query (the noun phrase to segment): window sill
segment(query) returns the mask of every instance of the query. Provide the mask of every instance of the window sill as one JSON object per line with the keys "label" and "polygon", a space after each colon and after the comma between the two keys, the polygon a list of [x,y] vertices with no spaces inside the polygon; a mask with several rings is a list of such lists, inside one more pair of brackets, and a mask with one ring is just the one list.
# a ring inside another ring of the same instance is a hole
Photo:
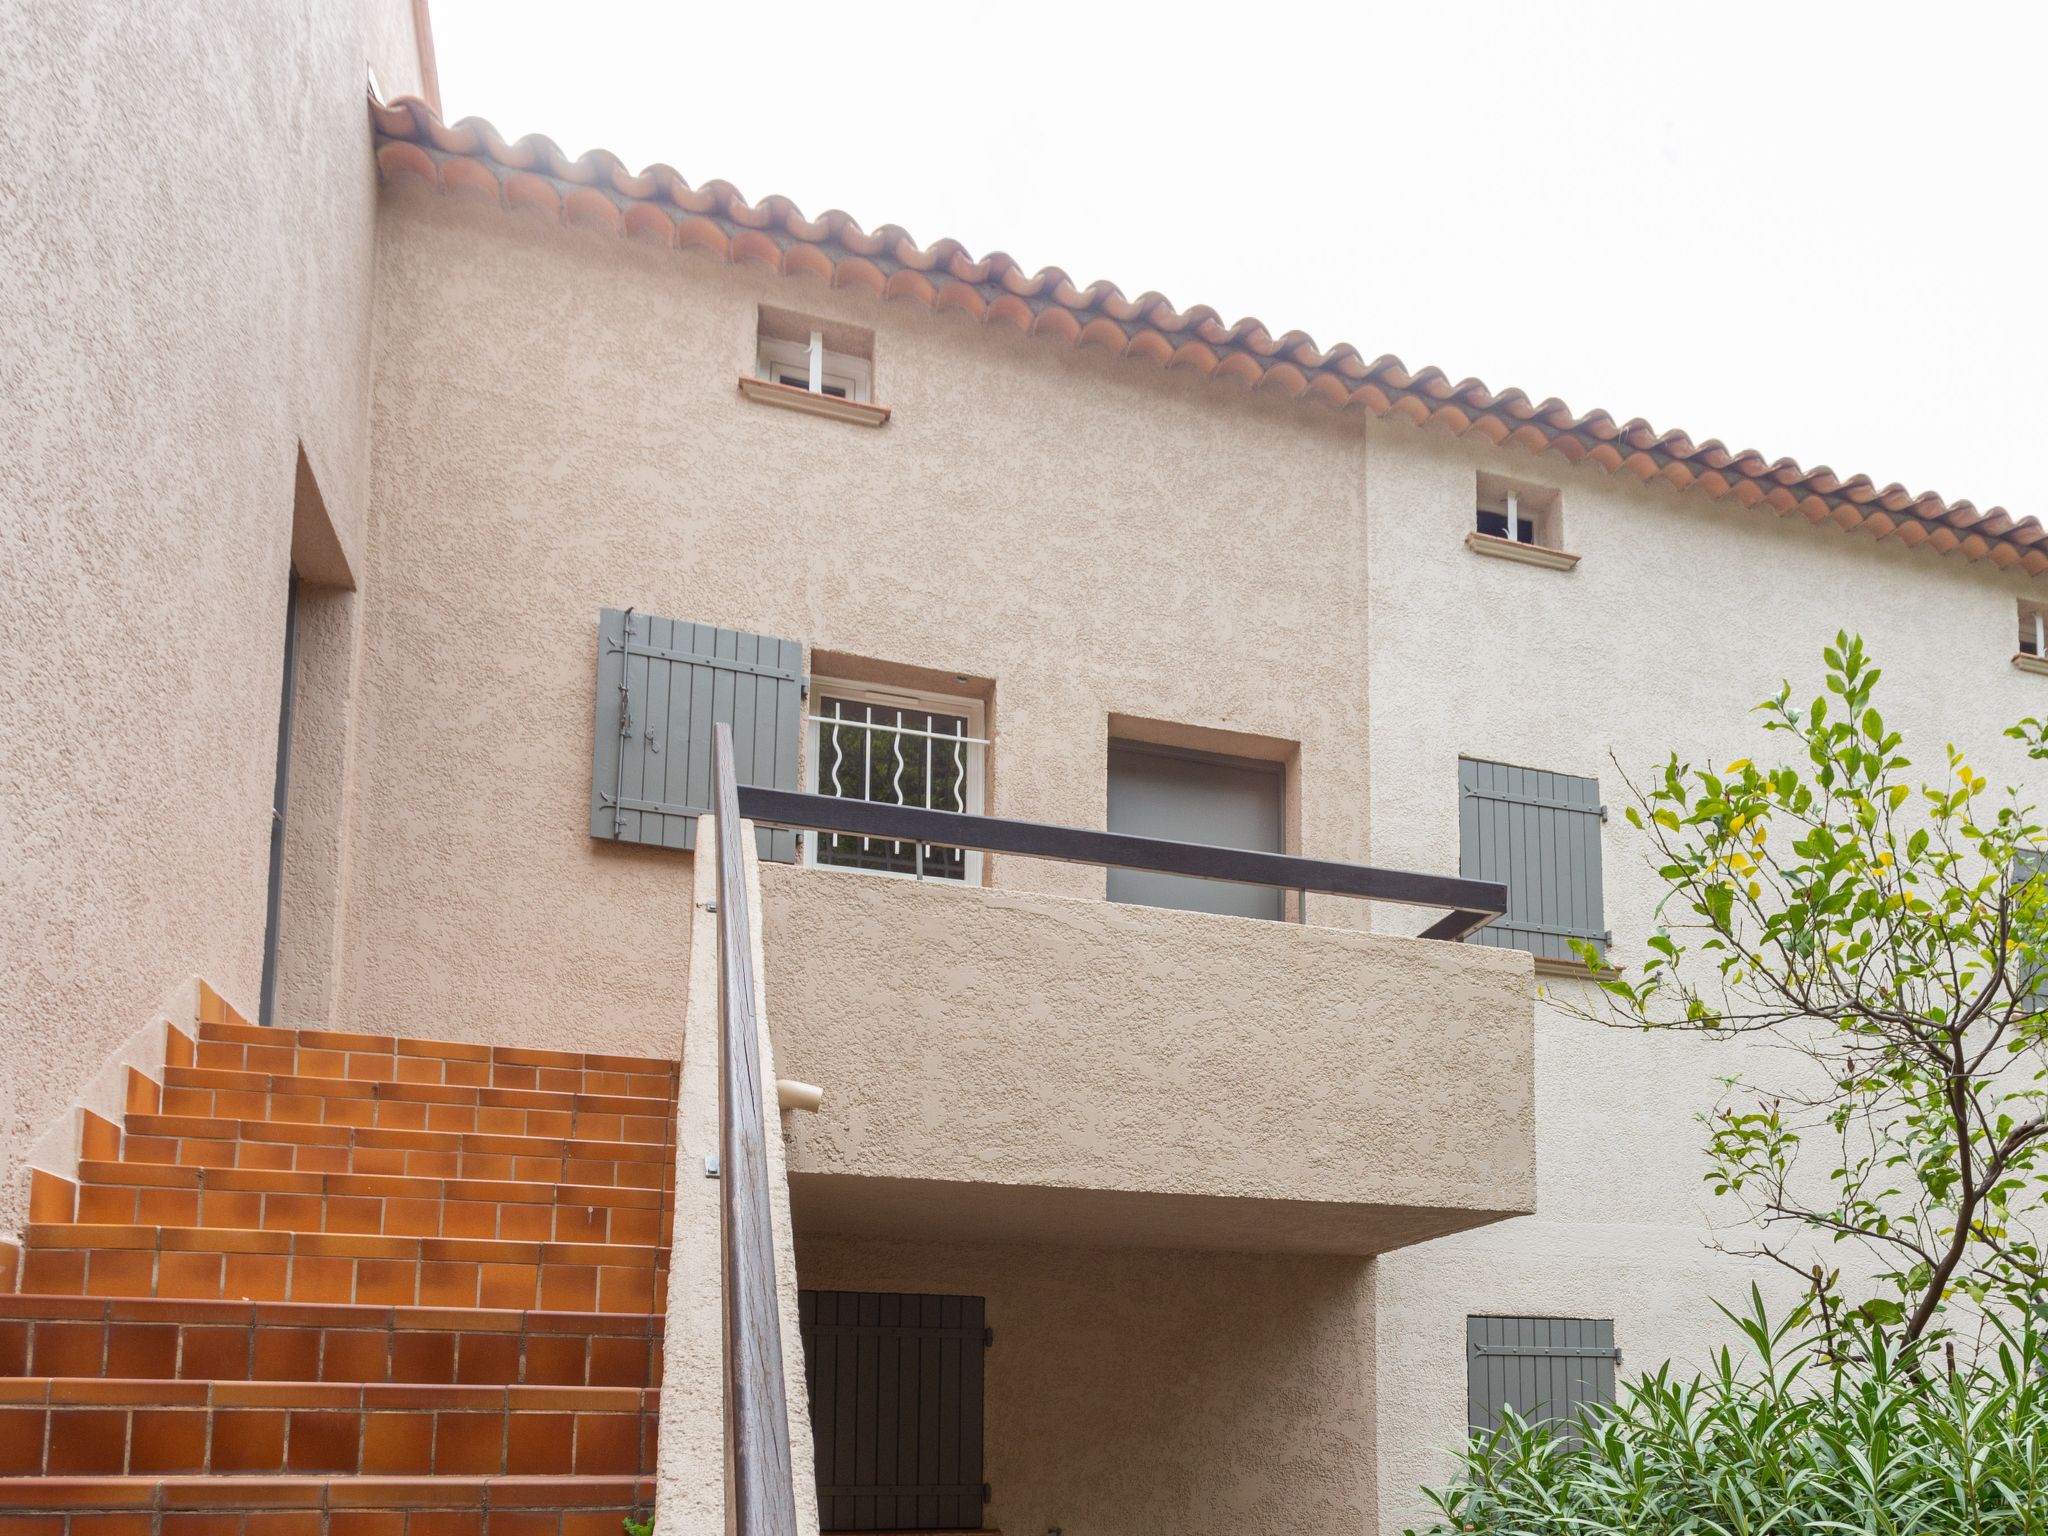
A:
{"label": "window sill", "polygon": [[737,381],[741,394],[751,401],[871,427],[879,427],[887,423],[891,415],[890,407],[814,393],[806,389],[741,375]]}
{"label": "window sill", "polygon": [[1575,568],[1581,559],[1580,555],[1543,546],[1529,545],[1473,530],[1464,535],[1466,547],[1477,554],[1514,561],[1546,569],[1569,571]]}
{"label": "window sill", "polygon": [[2044,675],[2048,675],[2048,659],[2024,653],[2015,653],[2011,658],[2013,666],[2020,670]]}

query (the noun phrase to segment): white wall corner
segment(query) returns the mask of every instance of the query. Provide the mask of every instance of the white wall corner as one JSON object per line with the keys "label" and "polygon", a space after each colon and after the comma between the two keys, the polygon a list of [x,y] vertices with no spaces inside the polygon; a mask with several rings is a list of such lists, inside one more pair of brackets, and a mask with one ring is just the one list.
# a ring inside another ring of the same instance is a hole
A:
{"label": "white wall corner", "polygon": [[[663,1351],[663,1399],[656,1463],[656,1524],[659,1529],[716,1532],[726,1529],[728,1469],[725,1458],[719,1181],[706,1176],[707,1159],[719,1151],[718,918],[711,908],[717,897],[718,830],[709,816],[700,818],[693,879],[690,958],[675,1139],[677,1155],[674,1221]],[[799,1536],[817,1536],[818,1516],[798,1305],[797,1277],[783,1138],[774,1131],[766,1136],[785,1380]],[[748,896],[755,918],[753,940],[764,1124],[779,1129],[781,1119],[764,989],[758,872],[749,827]]]}

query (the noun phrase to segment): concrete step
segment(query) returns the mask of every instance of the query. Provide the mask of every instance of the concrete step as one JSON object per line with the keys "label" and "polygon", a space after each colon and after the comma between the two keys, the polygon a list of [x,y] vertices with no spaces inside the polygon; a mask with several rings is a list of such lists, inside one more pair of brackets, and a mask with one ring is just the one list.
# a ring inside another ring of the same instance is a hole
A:
{"label": "concrete step", "polygon": [[[424,1536],[429,1526],[411,1522],[421,1511],[432,1511],[431,1536],[620,1536],[622,1518],[632,1513],[644,1518],[653,1504],[652,1478],[516,1475],[495,1477],[143,1476],[0,1478],[0,1530],[11,1536],[330,1536]],[[109,1515],[142,1516],[135,1524],[108,1522]]]}
{"label": "concrete step", "polygon": [[171,1380],[287,1380],[440,1384],[648,1387],[661,1385],[662,1313],[449,1308],[128,1297],[50,1296],[0,1293],[0,1376],[101,1376]]}
{"label": "concrete step", "polygon": [[467,1180],[88,1160],[80,1164],[80,1182],[69,1218],[83,1223],[206,1226],[382,1235],[466,1237],[548,1242],[666,1244],[669,1234],[662,1191],[624,1186],[527,1183],[513,1180]]}
{"label": "concrete step", "polygon": [[403,1237],[196,1227],[30,1223],[18,1289],[28,1294],[136,1296],[553,1310],[653,1311],[665,1296],[667,1250],[650,1245],[551,1243],[436,1237]]}
{"label": "concrete step", "polygon": [[653,1472],[659,1391],[637,1388],[156,1380],[97,1377],[30,1377],[0,1380],[0,1477],[224,1474],[228,1475],[499,1476],[517,1469],[523,1474],[641,1476]]}

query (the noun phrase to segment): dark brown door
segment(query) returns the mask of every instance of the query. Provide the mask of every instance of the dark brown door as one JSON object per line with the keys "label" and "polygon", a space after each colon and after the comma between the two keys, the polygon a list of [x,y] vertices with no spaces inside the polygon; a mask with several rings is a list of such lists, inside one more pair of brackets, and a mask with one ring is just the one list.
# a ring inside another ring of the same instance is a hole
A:
{"label": "dark brown door", "polygon": [[978,1530],[982,1520],[985,1303],[982,1297],[803,1290],[799,1297],[822,1529],[829,1531]]}

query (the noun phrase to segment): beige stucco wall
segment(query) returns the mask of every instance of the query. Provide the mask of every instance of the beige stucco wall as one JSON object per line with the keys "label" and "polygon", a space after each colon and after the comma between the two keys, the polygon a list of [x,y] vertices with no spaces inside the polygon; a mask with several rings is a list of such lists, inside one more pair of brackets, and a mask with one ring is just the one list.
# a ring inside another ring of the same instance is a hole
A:
{"label": "beige stucco wall", "polygon": [[258,985],[285,590],[298,444],[303,443],[344,545],[360,548],[368,455],[369,311],[376,181],[363,102],[366,57],[390,91],[417,86],[407,0],[284,6],[265,0],[206,0],[179,6],[61,6],[0,2],[0,159],[8,167],[0,197],[0,510],[7,554],[0,561],[0,1004],[8,1070],[0,1075],[0,1232],[18,1225],[25,1193],[22,1155],[170,990],[198,972],[252,1012]]}
{"label": "beige stucco wall", "polygon": [[799,1281],[808,1288],[984,1295],[995,1340],[985,1359],[985,1466],[993,1497],[984,1514],[987,1527],[1030,1536],[1058,1528],[1075,1536],[1264,1536],[1369,1532],[1374,1508],[1373,1280],[1370,1261],[1322,1255],[1211,1253],[1041,1245],[953,1244],[816,1236],[798,1228]]}
{"label": "beige stucco wall", "polygon": [[[2012,668],[2015,596],[2039,596],[2022,578],[1669,491],[1388,423],[1368,430],[1372,714],[1372,857],[1385,864],[1455,869],[1458,853],[1456,758],[1461,754],[1598,778],[1613,814],[1603,833],[1605,908],[1618,959],[1638,963],[1661,890],[1619,808],[1627,801],[1616,763],[1636,775],[1673,751],[1698,764],[1774,752],[1749,709],[1789,674],[1801,700],[1821,691],[1820,649],[1841,628],[1860,630],[1883,668],[1882,711],[1935,775],[1952,740],[1995,782],[2029,777],[2002,728],[2048,705],[2048,680]],[[1699,1358],[1728,1332],[1712,1303],[1783,1282],[1707,1249],[1708,1226],[1738,1214],[1707,1195],[1697,1112],[1715,1102],[1719,1077],[1744,1070],[1781,1084],[1796,1066],[1781,1053],[1601,1029],[1540,1009],[1536,1028],[1537,1214],[1380,1260],[1381,1481],[1390,1530],[1420,1512],[1412,1491],[1460,1438],[1465,1410],[1464,1315],[1492,1312],[1614,1318],[1627,1369]],[[1479,469],[1563,490],[1564,544],[1584,557],[1569,575],[1472,555],[1461,544]]]}
{"label": "beige stucco wall", "polygon": [[1527,1209],[1534,1192],[1529,969],[1527,955],[1342,930],[1136,907],[1036,893],[877,878],[849,871],[768,866],[762,920],[778,1056],[785,1073],[826,1089],[823,1111],[792,1120],[790,1164],[806,1229],[921,1236],[938,1224],[959,1238],[1372,1253]]}
{"label": "beige stucco wall", "polygon": [[[848,654],[995,679],[993,813],[1100,825],[1108,716],[1120,712],[1300,740],[1307,851],[1342,857],[1365,845],[1361,437],[1336,417],[984,331],[967,323],[637,244],[611,242],[402,185],[385,193],[378,295],[376,416],[358,785],[363,813],[354,817],[341,1015],[355,1027],[630,1050],[664,1040],[683,963],[681,941],[658,916],[687,859],[593,843],[586,830],[597,612],[608,605],[768,632]],[[876,393],[896,415],[875,431],[746,403],[734,381],[751,368],[761,301],[874,328]],[[1099,894],[1099,870],[1004,860],[993,876],[1001,886]]]}

